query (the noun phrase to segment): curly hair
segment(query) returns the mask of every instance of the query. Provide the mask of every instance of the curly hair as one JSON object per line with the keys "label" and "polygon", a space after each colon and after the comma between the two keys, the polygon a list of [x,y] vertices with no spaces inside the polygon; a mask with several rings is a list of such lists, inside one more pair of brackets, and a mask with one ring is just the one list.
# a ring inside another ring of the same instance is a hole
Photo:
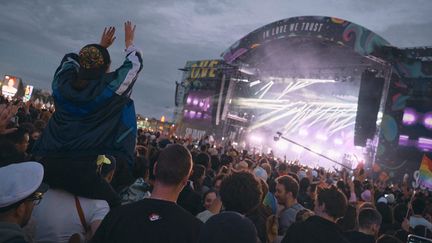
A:
{"label": "curly hair", "polygon": [[238,212],[242,214],[246,214],[258,207],[262,194],[261,186],[259,182],[254,175],[248,172],[238,172],[230,175],[224,179],[221,185],[220,194],[222,202],[227,211],[234,211]]}

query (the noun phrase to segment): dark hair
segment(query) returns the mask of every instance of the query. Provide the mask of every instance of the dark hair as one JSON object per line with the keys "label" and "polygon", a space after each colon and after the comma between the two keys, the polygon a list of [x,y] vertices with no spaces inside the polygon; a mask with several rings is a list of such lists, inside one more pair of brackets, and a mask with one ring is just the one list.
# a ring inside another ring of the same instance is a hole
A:
{"label": "dark hair", "polygon": [[299,191],[304,192],[306,192],[310,185],[310,183],[309,179],[305,177],[306,178],[302,178],[300,181],[299,186]]}
{"label": "dark hair", "polygon": [[149,162],[146,158],[141,156],[137,156],[136,158],[135,156],[135,162],[133,167],[132,174],[135,179],[140,178],[144,178],[149,172]]}
{"label": "dark hair", "polygon": [[211,156],[210,162],[211,160],[211,166],[214,171],[218,171],[220,169],[221,165],[221,163],[218,157],[219,156]]}
{"label": "dark hair", "polygon": [[4,139],[11,141],[14,144],[19,144],[23,142],[25,137],[25,134],[29,134],[26,129],[20,127],[15,131],[6,135],[4,135]]}
{"label": "dark hair", "polygon": [[199,153],[194,159],[194,163],[197,164],[203,165],[206,169],[209,168],[210,162],[210,156],[206,153]]}
{"label": "dark hair", "polygon": [[178,144],[169,145],[161,151],[157,160],[157,164],[155,170],[155,178],[156,180],[168,185],[177,185],[181,183],[181,181],[188,177],[192,167],[192,160],[190,152],[183,146]]}
{"label": "dark hair", "polygon": [[339,190],[336,187],[332,186],[329,188],[325,188],[318,191],[317,195],[317,199],[318,205],[322,205],[324,202],[325,206],[325,212],[332,217],[336,219],[342,217],[345,213],[347,209],[347,199],[345,195]]}
{"label": "dark hair", "polygon": [[367,208],[360,211],[358,216],[359,228],[367,229],[371,227],[373,225],[381,225],[382,221],[382,217],[380,213],[375,209],[369,208]]}
{"label": "dark hair", "polygon": [[24,162],[25,160],[25,154],[17,150],[15,146],[11,141],[3,139],[0,139],[0,167],[8,165],[12,163]]}
{"label": "dark hair", "polygon": [[394,219],[397,223],[401,224],[403,222],[406,215],[408,209],[406,204],[402,203],[400,203],[396,205],[393,210]]}
{"label": "dark hair", "polygon": [[202,199],[203,204],[205,201],[206,196],[211,193],[215,193],[216,195],[217,196],[218,196],[218,192],[217,191],[213,189],[210,189],[208,190],[203,194]]}
{"label": "dark hair", "polygon": [[423,214],[426,207],[426,202],[421,198],[415,198],[412,202],[412,207],[414,214]]}
{"label": "dark hair", "polygon": [[293,197],[293,198],[297,198],[298,193],[299,189],[299,185],[295,179],[291,176],[285,175],[286,176],[281,176],[276,179],[276,182],[279,184],[283,185],[284,188],[286,192],[291,192]]}
{"label": "dark hair", "polygon": [[380,213],[382,217],[382,224],[392,224],[393,218],[392,213],[390,208],[387,204],[383,202],[380,202],[376,204],[376,208]]}
{"label": "dark hair", "polygon": [[220,194],[222,202],[227,211],[234,211],[238,212],[242,214],[246,214],[252,211],[257,208],[260,203],[262,191],[261,190],[261,186],[259,182],[254,175],[248,172],[238,172],[230,175],[223,180],[221,185]]}
{"label": "dark hair", "polygon": [[46,126],[46,122],[43,120],[39,119],[35,121],[34,121],[33,125],[34,123],[35,130],[42,132],[45,128]]}
{"label": "dark hair", "polygon": [[350,231],[355,230],[357,218],[356,220],[357,214],[356,207],[355,207],[351,205],[347,205],[347,209],[344,216],[343,217],[338,219],[337,222],[337,223],[344,232],[346,231]]}
{"label": "dark hair", "polygon": [[277,169],[277,171],[282,171],[286,172],[288,167],[287,166],[285,163],[280,163]]}
{"label": "dark hair", "polygon": [[195,164],[194,166],[193,164],[193,171],[191,176],[190,179],[194,183],[195,191],[200,192],[202,188],[202,184],[199,180],[204,174],[205,176],[206,169],[204,166],[199,164]]}

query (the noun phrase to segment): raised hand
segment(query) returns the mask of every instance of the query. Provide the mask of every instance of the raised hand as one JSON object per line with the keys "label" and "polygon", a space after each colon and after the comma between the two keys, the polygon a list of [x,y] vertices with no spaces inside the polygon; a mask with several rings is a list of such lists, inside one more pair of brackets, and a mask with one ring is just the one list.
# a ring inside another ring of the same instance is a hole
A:
{"label": "raised hand", "polygon": [[115,33],[115,27],[109,27],[108,29],[105,27],[101,38],[100,45],[106,48],[108,48],[113,43],[116,38],[114,35]]}
{"label": "raised hand", "polygon": [[1,105],[0,106],[0,134],[2,135],[6,134],[11,133],[17,130],[17,128],[11,128],[7,129],[7,125],[8,125],[12,117],[17,113],[18,107],[13,105],[7,106],[3,104]]}
{"label": "raised hand", "polygon": [[132,27],[132,23],[131,21],[127,21],[124,25],[125,31],[125,44],[126,48],[127,48],[132,45],[133,45],[134,39],[134,34],[136,26],[137,25],[133,25]]}

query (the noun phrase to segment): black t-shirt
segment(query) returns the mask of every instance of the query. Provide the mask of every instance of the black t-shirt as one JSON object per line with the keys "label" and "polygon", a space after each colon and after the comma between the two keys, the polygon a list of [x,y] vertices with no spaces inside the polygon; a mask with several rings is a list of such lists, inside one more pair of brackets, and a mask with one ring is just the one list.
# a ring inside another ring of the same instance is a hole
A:
{"label": "black t-shirt", "polygon": [[282,241],[282,243],[295,243],[299,242],[306,243],[350,243],[343,235],[341,231],[338,226],[334,223],[318,216],[310,216],[306,221],[292,224],[288,229],[285,236]]}
{"label": "black t-shirt", "polygon": [[375,243],[375,239],[374,236],[365,234],[357,231],[348,231],[350,232],[345,232],[344,235],[346,238],[346,239],[352,243]]}
{"label": "black t-shirt", "polygon": [[96,232],[92,240],[93,243],[122,242],[149,242],[160,243],[170,242],[183,243],[181,242],[190,243],[197,242],[200,230],[203,223],[191,215],[191,214],[172,202],[154,199],[143,199],[141,201],[123,206],[113,210],[107,215]]}

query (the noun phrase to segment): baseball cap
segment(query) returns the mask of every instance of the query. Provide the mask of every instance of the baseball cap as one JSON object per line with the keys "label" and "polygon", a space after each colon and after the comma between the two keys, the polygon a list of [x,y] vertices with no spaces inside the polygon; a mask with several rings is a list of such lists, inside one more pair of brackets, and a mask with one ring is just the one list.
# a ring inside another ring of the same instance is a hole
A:
{"label": "baseball cap", "polygon": [[17,163],[8,165],[0,168],[0,209],[5,208],[14,204],[30,196],[36,192],[43,193],[48,190],[48,186],[42,182],[44,174],[43,166],[39,163],[35,162],[24,162],[22,163]]}
{"label": "baseball cap", "polygon": [[109,53],[106,48],[100,45],[96,44],[85,45],[80,51],[79,54],[79,61],[80,67],[78,75],[80,79],[89,80],[98,79],[106,70],[111,62]]}

